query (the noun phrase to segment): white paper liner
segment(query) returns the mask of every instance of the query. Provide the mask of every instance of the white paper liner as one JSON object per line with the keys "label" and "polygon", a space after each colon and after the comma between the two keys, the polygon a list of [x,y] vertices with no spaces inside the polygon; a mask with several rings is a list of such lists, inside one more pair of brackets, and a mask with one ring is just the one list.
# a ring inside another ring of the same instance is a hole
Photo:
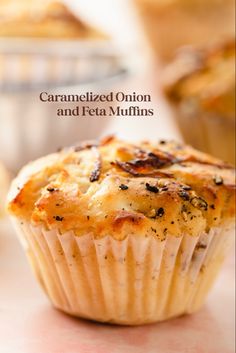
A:
{"label": "white paper liner", "polygon": [[12,92],[25,89],[29,91],[30,88],[34,89],[38,87],[53,87],[69,85],[76,85],[89,82],[93,82],[104,77],[110,77],[117,74],[117,70],[123,70],[121,63],[124,59],[124,51],[120,48],[115,47],[110,41],[97,40],[93,41],[79,40],[65,40],[43,40],[23,39],[0,38],[0,90]]}
{"label": "white paper liner", "polygon": [[109,236],[96,240],[92,234],[88,234],[78,237],[71,231],[62,235],[56,230],[46,231],[41,227],[35,227],[29,224],[16,221],[16,226],[22,243],[27,253],[35,273],[41,285],[55,306],[60,309],[70,314],[98,321],[132,325],[159,321],[196,311],[201,307],[231,243],[233,231],[225,228],[214,228],[208,234],[204,233],[195,238],[184,234],[180,237],[167,236],[166,240],[162,242],[153,237],[146,237],[135,235],[129,235],[125,240],[119,241]]}

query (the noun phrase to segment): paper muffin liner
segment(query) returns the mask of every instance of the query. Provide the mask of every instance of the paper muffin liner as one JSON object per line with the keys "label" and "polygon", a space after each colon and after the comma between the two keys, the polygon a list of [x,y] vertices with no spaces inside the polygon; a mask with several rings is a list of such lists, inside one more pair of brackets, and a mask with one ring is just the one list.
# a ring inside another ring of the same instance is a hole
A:
{"label": "paper muffin liner", "polygon": [[55,307],[71,315],[104,322],[133,325],[159,321],[187,313],[192,313],[200,308],[218,272],[232,239],[231,230],[226,227],[210,229],[209,233],[203,233],[196,237],[184,234],[180,237],[167,236],[165,242],[151,236],[146,238],[141,235],[129,235],[122,241],[116,240],[110,235],[97,239],[91,234],[85,234],[81,236],[75,236],[74,232],[70,231],[62,235],[56,230],[47,231],[42,227],[35,227],[28,223],[21,223],[18,219],[15,223],[22,243],[38,280]]}
{"label": "paper muffin liner", "polygon": [[230,163],[235,164],[235,119],[223,116],[204,113],[204,112],[197,114],[183,111],[184,109],[180,107],[174,110],[177,124],[185,142],[200,150],[213,155]]}
{"label": "paper muffin liner", "polygon": [[0,36],[0,90],[13,92],[19,90],[28,90],[40,87],[54,88],[60,86],[81,84],[105,77],[109,77],[113,74],[117,74],[117,69],[120,65],[120,61],[124,53],[113,45],[110,41],[96,40],[54,40],[40,39],[42,40],[2,38]]}

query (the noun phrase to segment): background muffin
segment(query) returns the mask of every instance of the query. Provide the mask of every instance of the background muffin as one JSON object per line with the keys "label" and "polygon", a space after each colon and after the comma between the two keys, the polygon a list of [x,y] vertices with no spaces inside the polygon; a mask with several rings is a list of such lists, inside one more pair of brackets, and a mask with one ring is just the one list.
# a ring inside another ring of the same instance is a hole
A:
{"label": "background muffin", "polygon": [[171,60],[175,54],[176,50],[183,46],[190,45],[200,47],[203,45],[215,43],[230,38],[234,35],[235,27],[235,4],[234,0],[212,0],[208,1],[202,0],[134,0],[140,13],[140,17],[150,43],[156,56],[163,62]]}
{"label": "background muffin", "polygon": [[182,52],[169,67],[166,71],[165,84],[165,89],[167,97],[174,107],[178,126],[183,135],[184,140],[199,149],[210,153],[231,163],[235,163],[235,41],[229,41],[223,45],[212,49],[197,51],[191,50]]}
{"label": "background muffin", "polygon": [[23,244],[38,280],[55,306],[70,314],[95,320],[123,324],[138,324],[163,320],[168,318],[195,311],[202,305],[230,245],[235,214],[234,193],[234,174],[232,168],[218,160],[196,151],[189,147],[170,142],[130,144],[108,137],[99,143],[90,142],[67,149],[39,160],[25,167],[14,182],[9,195],[9,211],[12,215]]}
{"label": "background muffin", "polygon": [[[101,135],[111,120],[109,116],[96,119],[88,113],[82,114],[83,106],[87,106],[91,109],[99,111],[110,106],[115,109],[116,102],[79,101],[63,102],[41,102],[40,97],[41,93],[68,95],[84,95],[89,92],[94,95],[108,94],[112,91],[119,91],[123,89],[127,82],[136,72],[137,63],[136,58],[127,55],[127,51],[120,48],[109,40],[107,36],[83,21],[61,2],[29,0],[18,1],[14,0],[2,0],[0,5],[0,158],[11,172],[16,173],[26,163],[62,147],[84,138],[94,138]],[[63,110],[64,116],[57,116],[58,109]]]}
{"label": "background muffin", "polygon": [[104,34],[86,24],[69,10],[66,5],[59,1],[41,1],[25,0],[21,1],[11,0],[2,0],[0,6],[0,37],[44,38],[59,39],[82,39],[105,38]]}

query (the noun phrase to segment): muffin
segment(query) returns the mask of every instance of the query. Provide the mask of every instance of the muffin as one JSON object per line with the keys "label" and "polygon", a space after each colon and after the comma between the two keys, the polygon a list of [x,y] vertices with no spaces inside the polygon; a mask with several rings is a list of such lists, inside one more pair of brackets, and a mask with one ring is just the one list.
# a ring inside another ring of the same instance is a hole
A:
{"label": "muffin", "polygon": [[5,37],[40,38],[63,39],[90,39],[104,37],[102,33],[86,24],[72,13],[66,6],[66,5],[59,1],[41,1],[25,0],[21,1],[11,0],[2,0],[0,6],[0,37]]}
{"label": "muffin", "polygon": [[9,194],[8,209],[12,217],[37,279],[55,307],[69,314],[97,321],[131,325],[142,324],[164,320],[184,314],[194,312],[201,307],[231,244],[235,217],[234,174],[233,168],[223,162],[186,146],[164,141],[154,144],[147,142],[132,144],[109,137],[98,142],[86,142],[40,159],[26,166],[14,181]]}
{"label": "muffin", "polygon": [[156,56],[163,62],[170,61],[178,48],[187,45],[200,46],[220,41],[232,37],[235,32],[235,4],[234,0],[163,0],[159,1],[155,0],[134,0],[141,18],[147,37]]}
{"label": "muffin", "polygon": [[228,41],[220,46],[200,51],[193,50],[183,51],[179,55],[167,69],[165,74],[164,83],[166,95],[174,108],[177,123],[185,141],[186,142],[201,150],[212,154],[217,157],[235,164],[235,41]]}

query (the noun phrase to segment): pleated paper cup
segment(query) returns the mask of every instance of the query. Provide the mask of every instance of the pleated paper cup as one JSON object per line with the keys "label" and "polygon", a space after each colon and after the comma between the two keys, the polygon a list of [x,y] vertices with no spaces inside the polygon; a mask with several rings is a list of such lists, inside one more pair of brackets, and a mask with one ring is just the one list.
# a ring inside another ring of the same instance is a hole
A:
{"label": "pleated paper cup", "polygon": [[117,68],[120,63],[120,58],[125,52],[121,53],[121,48],[116,48],[110,40],[61,40],[39,39],[38,40],[21,38],[4,38],[0,37],[0,91],[6,91],[15,92],[20,90],[25,91],[33,90],[38,87],[55,88],[70,85],[70,86],[95,81],[111,75],[117,73]]}
{"label": "pleated paper cup", "polygon": [[57,230],[46,231],[43,227],[37,227],[15,220],[15,224],[22,243],[37,278],[46,293],[55,307],[71,315],[103,322],[132,325],[142,324],[159,321],[184,314],[194,312],[200,308],[218,272],[232,239],[232,228],[226,227],[212,229],[208,234],[204,233],[194,237],[184,234],[180,237],[167,236],[166,241],[161,241],[152,236],[146,237],[135,235],[128,235],[123,241],[115,240],[111,235],[98,239],[92,234],[86,234],[77,237],[72,230],[61,235]]}

